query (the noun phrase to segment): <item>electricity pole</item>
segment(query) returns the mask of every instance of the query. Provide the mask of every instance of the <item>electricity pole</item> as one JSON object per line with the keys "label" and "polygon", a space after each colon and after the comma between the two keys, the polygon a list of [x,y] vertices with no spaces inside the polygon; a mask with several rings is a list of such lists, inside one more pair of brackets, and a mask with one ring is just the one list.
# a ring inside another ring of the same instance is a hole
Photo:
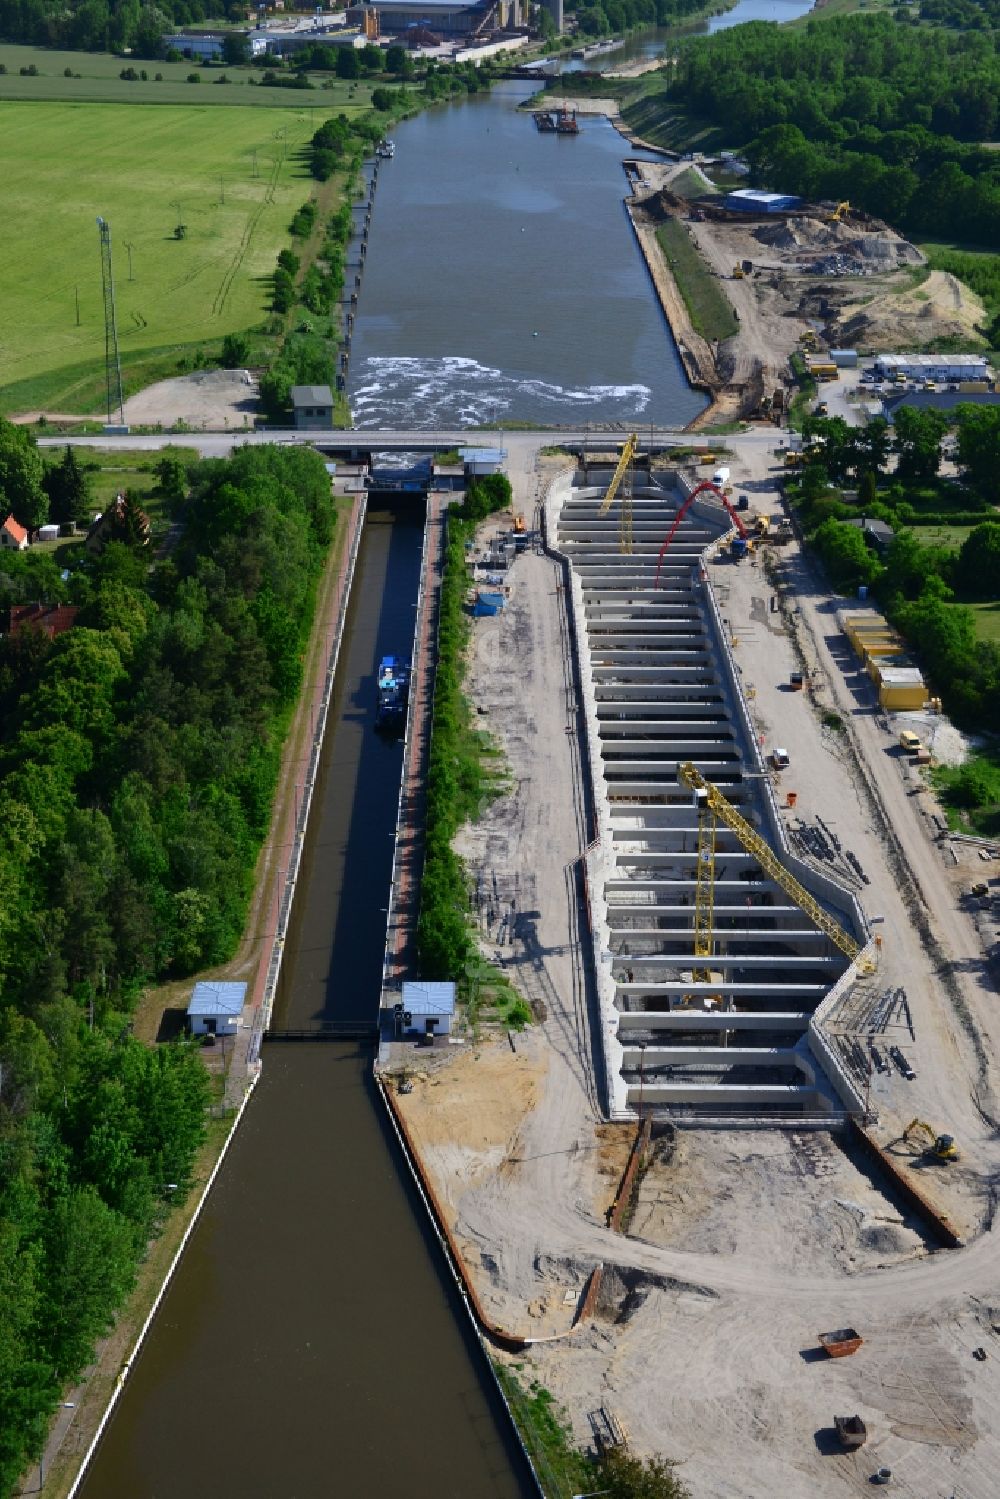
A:
{"label": "electricity pole", "polygon": [[125,247],[128,255],[129,271],[128,278],[130,282],[134,281],[132,256],[135,246],[132,242],[125,242]]}
{"label": "electricity pole", "polygon": [[119,422],[124,426],[123,396],[117,332],[113,280],[110,225],[100,215],[97,219],[100,240],[105,323],[105,357],[108,423],[113,423],[113,411],[117,409]]}

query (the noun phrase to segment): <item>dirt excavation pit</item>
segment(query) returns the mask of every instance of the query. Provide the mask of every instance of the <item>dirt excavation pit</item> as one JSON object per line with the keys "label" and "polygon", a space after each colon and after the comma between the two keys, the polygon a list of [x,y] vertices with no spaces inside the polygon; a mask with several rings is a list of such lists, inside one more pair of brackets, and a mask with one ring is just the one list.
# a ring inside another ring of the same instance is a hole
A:
{"label": "dirt excavation pit", "polygon": [[770,1265],[794,1271],[804,1263],[822,1264],[850,1274],[926,1253],[927,1246],[914,1215],[885,1195],[885,1183],[872,1181],[829,1133],[761,1129],[726,1132],[678,1130],[654,1139],[652,1157],[636,1193],[628,1234],[633,1237],[683,1251],[765,1258]]}

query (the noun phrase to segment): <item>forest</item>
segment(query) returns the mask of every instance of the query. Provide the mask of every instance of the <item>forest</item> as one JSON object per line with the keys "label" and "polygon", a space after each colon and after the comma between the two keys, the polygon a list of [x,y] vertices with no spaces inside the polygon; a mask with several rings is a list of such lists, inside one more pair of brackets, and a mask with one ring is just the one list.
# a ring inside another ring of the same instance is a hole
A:
{"label": "forest", "polygon": [[4,41],[72,50],[122,52],[128,48],[141,58],[163,57],[164,37],[173,30],[222,18],[241,23],[246,20],[246,7],[233,0],[157,0],[157,4],[140,4],[138,0],[70,0],[69,4],[54,0],[0,0],[0,36]]}
{"label": "forest", "polygon": [[836,17],[792,29],[757,22],[694,40],[684,46],[663,100],[666,111],[680,109],[723,127],[728,145],[741,147],[752,168],[754,181],[773,189],[821,199],[847,200],[909,232],[988,245],[1000,243],[1000,154],[982,147],[1000,133],[1000,57],[995,34],[914,26],[883,14]]}
{"label": "forest", "polygon": [[704,0],[586,0],[575,8],[579,32],[587,36],[618,35],[641,27],[664,26],[690,15],[704,11]]}
{"label": "forest", "polygon": [[[810,417],[803,426],[808,455],[801,479],[790,489],[801,521],[823,559],[835,587],[853,593],[862,583],[873,590],[890,620],[914,647],[929,683],[954,721],[966,730],[1000,732],[1000,644],[977,638],[972,605],[1000,602],[1000,434],[1000,409],[961,405],[954,416],[954,451],[960,474],[959,483],[940,477],[942,450],[953,418],[936,410],[897,408],[891,430],[883,418],[853,429],[840,418]],[[888,522],[897,533],[882,558],[866,544],[860,528],[844,522],[862,515]],[[973,527],[959,546],[943,546],[921,539],[921,528],[942,523]],[[858,492],[856,502],[844,501],[843,492],[848,486]]]}
{"label": "forest", "polygon": [[[72,626],[52,639],[33,627],[0,637],[0,1495],[6,1495],[40,1442],[59,1392],[89,1361],[94,1342],[106,1329],[169,1202],[183,1195],[204,1130],[209,1093],[206,1071],[188,1042],[165,1043],[151,1051],[131,1037],[129,1017],[145,984],[185,976],[230,958],[241,936],[256,858],[267,827],[283,738],[298,690],[317,583],[335,527],[328,475],[313,451],[260,446],[186,469],[168,454],[161,461],[161,485],[184,532],[170,555],[153,559],[141,513],[127,494],[99,556],[79,541],[60,550],[0,554],[0,608],[36,600],[78,606]],[[0,484],[17,516],[34,525],[75,486],[81,509],[79,468],[66,457],[47,471],[28,433],[0,422]]]}

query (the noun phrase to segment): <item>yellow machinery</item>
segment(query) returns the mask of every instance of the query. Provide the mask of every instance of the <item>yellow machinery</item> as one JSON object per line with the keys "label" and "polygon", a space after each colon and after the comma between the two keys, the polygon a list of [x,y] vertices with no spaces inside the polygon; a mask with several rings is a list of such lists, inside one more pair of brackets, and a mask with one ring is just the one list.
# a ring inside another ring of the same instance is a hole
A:
{"label": "yellow machinery", "polygon": [[744,279],[745,273],[741,265],[738,263],[734,266],[733,275],[733,279]]}
{"label": "yellow machinery", "polygon": [[619,551],[624,554],[631,554],[633,549],[632,504],[632,467],[638,445],[638,434],[632,433],[625,442],[616,468],[598,512],[603,517],[608,513],[620,488],[621,490],[619,535]]}
{"label": "yellow machinery", "polygon": [[923,1153],[934,1160],[945,1163],[955,1162],[958,1158],[959,1153],[953,1137],[947,1134],[938,1134],[927,1122],[915,1117],[906,1127],[901,1138],[904,1143],[910,1143],[910,1136],[915,1133],[925,1136],[928,1142]]}
{"label": "yellow machinery", "polygon": [[[784,892],[852,963],[862,950],[859,945],[819,904],[814,898],[779,861],[765,841],[730,803],[716,786],[706,780],[692,763],[687,762],[678,767],[678,779],[695,792],[698,809],[698,850],[696,866],[695,919],[695,959],[711,958],[713,944],[716,829],[720,820],[734,833],[741,844]],[[701,982],[707,978],[706,970],[699,968],[697,976]]]}
{"label": "yellow machinery", "polygon": [[849,201],[843,201],[838,203],[835,209],[828,217],[826,222],[833,223],[841,223],[844,217],[850,210],[851,205]]}

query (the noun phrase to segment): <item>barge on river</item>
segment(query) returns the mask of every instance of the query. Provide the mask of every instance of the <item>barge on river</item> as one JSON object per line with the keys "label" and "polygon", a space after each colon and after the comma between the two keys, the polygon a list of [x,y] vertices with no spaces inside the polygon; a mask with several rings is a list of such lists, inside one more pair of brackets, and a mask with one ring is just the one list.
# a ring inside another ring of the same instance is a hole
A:
{"label": "barge on river", "polygon": [[379,730],[391,731],[402,727],[405,720],[409,689],[410,667],[395,656],[389,655],[382,658],[379,664],[377,678],[377,700],[375,724]]}
{"label": "barge on river", "polygon": [[579,131],[579,125],[575,110],[563,108],[557,110],[543,110],[534,112],[533,117],[538,130],[547,133],[556,133],[566,135],[577,135]]}

